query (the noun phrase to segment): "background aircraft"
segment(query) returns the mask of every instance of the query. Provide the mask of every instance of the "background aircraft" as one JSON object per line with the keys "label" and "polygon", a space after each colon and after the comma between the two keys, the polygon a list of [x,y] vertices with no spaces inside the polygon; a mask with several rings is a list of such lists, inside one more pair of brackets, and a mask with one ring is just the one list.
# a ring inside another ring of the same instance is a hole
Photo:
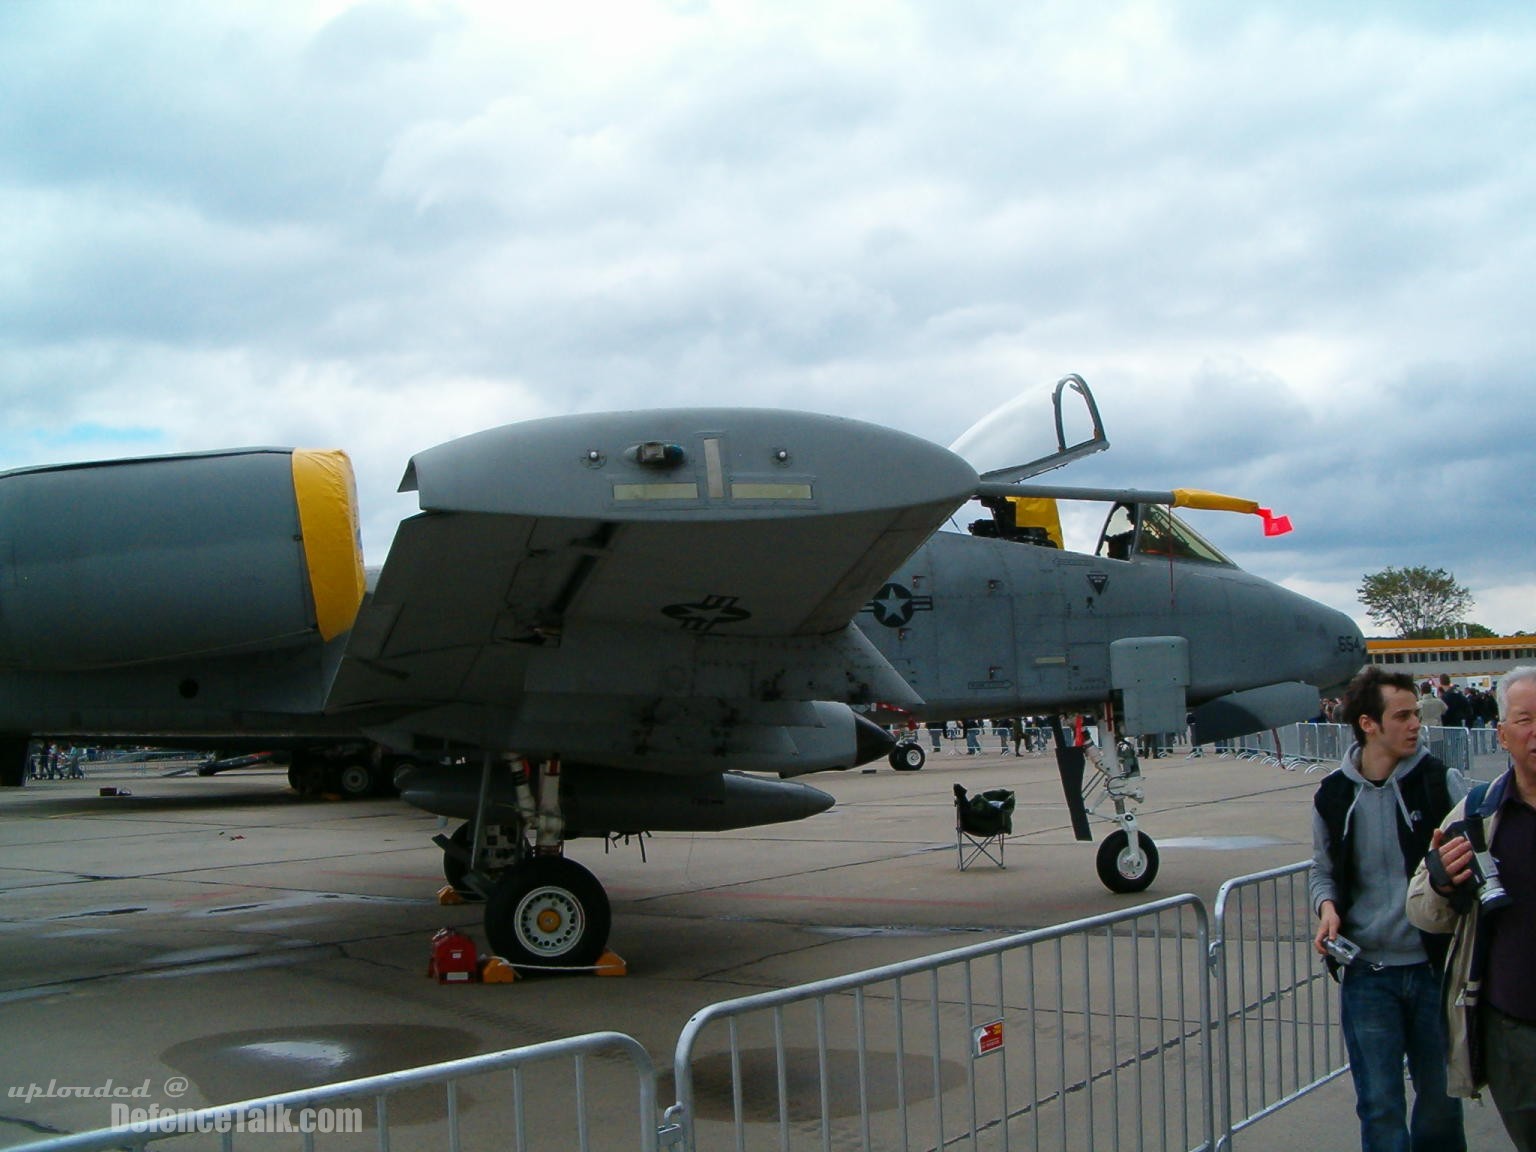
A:
{"label": "background aircraft", "polygon": [[[866,763],[890,752],[893,738],[859,711],[890,706],[924,718],[1085,707],[1101,712],[1109,739],[1177,728],[1193,704],[1202,735],[1255,730],[1311,715],[1317,689],[1354,671],[1364,647],[1347,617],[1241,572],[1148,500],[1161,494],[1118,493],[1114,532],[1094,557],[1049,548],[1018,522],[1016,496],[1061,493],[1011,483],[1103,445],[1065,445],[1057,387],[1058,451],[1028,466],[982,477],[959,455],[915,437],[850,419],[764,410],[698,409],[582,415],[508,425],[432,448],[413,457],[400,487],[418,493],[421,513],[401,523],[382,571],[364,577],[349,463],[340,453],[257,449],[20,470],[0,475],[0,524],[7,562],[0,617],[0,750],[10,784],[28,738],[44,733],[99,742],[126,738],[292,747],[296,788],[373,789],[403,763],[401,794],[423,808],[469,820],[443,847],[448,877],[486,895],[485,926],[491,948],[519,965],[590,965],[605,948],[611,915],[601,884],[562,850],[567,838],[664,830],[718,830],[801,818],[831,806],[830,796],[788,777]],[[1135,758],[1109,757],[1119,823],[1099,867],[1124,888],[1150,883],[1156,857],[1134,825]],[[997,511],[985,536],[935,532],[953,512],[978,495]],[[1087,385],[1066,381],[1093,413],[1094,441],[1104,440]],[[1070,786],[1082,752],[1063,749],[1064,778]]]}

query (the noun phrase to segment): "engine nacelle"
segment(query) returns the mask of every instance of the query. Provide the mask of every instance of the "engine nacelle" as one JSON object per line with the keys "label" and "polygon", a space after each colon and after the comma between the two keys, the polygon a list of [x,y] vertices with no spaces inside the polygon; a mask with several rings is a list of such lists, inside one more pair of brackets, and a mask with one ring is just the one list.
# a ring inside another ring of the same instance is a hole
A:
{"label": "engine nacelle", "polygon": [[128,665],[185,657],[258,652],[331,638],[350,628],[364,591],[352,469],[344,453],[281,449],[251,449],[21,470],[0,474],[0,667],[25,670],[76,670]]}
{"label": "engine nacelle", "polygon": [[1192,737],[1197,744],[1222,741],[1303,721],[1319,714],[1319,697],[1317,689],[1304,683],[1293,682],[1270,685],[1228,694],[1206,702],[1193,710]]}

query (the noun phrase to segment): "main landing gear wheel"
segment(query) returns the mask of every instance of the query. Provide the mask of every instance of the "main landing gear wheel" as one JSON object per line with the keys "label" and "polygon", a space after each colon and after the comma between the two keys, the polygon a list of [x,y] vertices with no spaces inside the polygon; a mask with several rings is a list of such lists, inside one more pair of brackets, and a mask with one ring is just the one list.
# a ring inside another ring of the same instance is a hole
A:
{"label": "main landing gear wheel", "polygon": [[534,857],[507,869],[494,885],[487,901],[484,921],[487,938],[494,953],[518,967],[588,967],[594,965],[605,950],[611,922],[610,904],[601,885],[587,869],[563,856]]}
{"label": "main landing gear wheel", "polygon": [[310,798],[321,795],[325,790],[326,781],[323,767],[307,757],[296,753],[288,769],[288,780],[291,787],[302,797]]}
{"label": "main landing gear wheel", "polygon": [[1101,844],[1097,854],[1096,865],[1100,881],[1114,893],[1135,893],[1147,890],[1158,872],[1159,858],[1155,845],[1150,837],[1138,831],[1138,844],[1143,857],[1139,868],[1132,865],[1129,837],[1123,828],[1110,834]]}
{"label": "main landing gear wheel", "polygon": [[354,761],[344,764],[339,770],[337,776],[338,787],[342,794],[350,798],[358,798],[370,795],[374,790],[374,776],[368,764]]}
{"label": "main landing gear wheel", "polygon": [[888,754],[888,761],[894,769],[901,771],[914,771],[922,768],[926,759],[926,754],[921,746],[915,742],[901,741]]}

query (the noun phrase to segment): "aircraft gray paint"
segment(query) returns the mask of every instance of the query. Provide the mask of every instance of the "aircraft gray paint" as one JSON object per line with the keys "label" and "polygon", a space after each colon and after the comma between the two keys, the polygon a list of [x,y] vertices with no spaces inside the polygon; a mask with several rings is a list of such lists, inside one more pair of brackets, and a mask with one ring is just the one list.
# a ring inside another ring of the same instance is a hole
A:
{"label": "aircraft gray paint", "polygon": [[[1316,687],[1346,678],[1363,660],[1363,641],[1348,618],[1243,572],[1219,556],[1156,555],[1144,542],[1178,524],[1148,501],[1171,494],[1108,493],[1131,528],[1092,557],[1007,538],[936,531],[969,498],[1063,491],[1010,483],[1106,445],[1087,385],[1070,377],[1056,390],[1058,451],[1029,465],[982,477],[959,455],[915,437],[857,421],[794,412],[698,409],[584,415],[516,423],[416,454],[400,487],[418,492],[421,513],[401,523],[383,569],[359,583],[340,624],[335,606],[356,510],[316,520],[302,452],[258,449],[10,471],[0,475],[0,753],[9,784],[33,735],[100,741],[133,739],[294,748],[290,777],[299,791],[371,791],[396,772],[411,803],[469,820],[443,847],[448,878],[484,894],[490,946],[520,965],[583,966],[605,948],[611,916],[601,884],[560,850],[570,836],[735,828],[804,817],[831,806],[828,795],[794,780],[741,775],[741,769],[792,776],[866,763],[890,752],[893,738],[864,713],[892,707],[925,719],[1083,708],[1103,713],[1117,828],[1100,853],[1100,874],[1115,888],[1144,888],[1155,872],[1155,849],[1134,824],[1139,772],[1125,736],[1168,729],[1192,705],[1203,737],[1304,719],[1317,705]],[[1068,447],[1060,418],[1063,385],[1082,397],[1093,416],[1092,440]],[[1085,836],[1081,749],[1058,750],[1075,824]]]}

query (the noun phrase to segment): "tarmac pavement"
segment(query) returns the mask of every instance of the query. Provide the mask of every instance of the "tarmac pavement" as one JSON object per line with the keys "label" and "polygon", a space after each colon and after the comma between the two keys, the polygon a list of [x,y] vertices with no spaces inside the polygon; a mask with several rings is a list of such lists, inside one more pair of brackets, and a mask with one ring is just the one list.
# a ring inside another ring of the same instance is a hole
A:
{"label": "tarmac pavement", "polygon": [[[614,906],[611,945],[629,965],[624,979],[573,976],[494,985],[443,985],[425,977],[431,936],[440,927],[462,928],[484,946],[477,905],[440,906],[441,854],[429,840],[444,824],[395,800],[301,801],[275,769],[242,770],[211,778],[161,776],[158,769],[116,768],[0,792],[0,1077],[9,1094],[0,1112],[0,1147],[109,1123],[103,1099],[41,1094],[49,1085],[181,1087],[176,1106],[197,1107],[607,1029],[631,1034],[665,1068],[687,1017],[712,1002],[868,968],[1192,891],[1210,904],[1224,879],[1304,860],[1310,854],[1309,802],[1320,775],[1211,756],[1147,761],[1141,827],[1159,843],[1162,871],[1149,893],[1117,897],[1097,881],[1093,845],[1073,842],[1051,756],[999,756],[991,742],[979,757],[945,750],[918,772],[875,770],[821,774],[810,781],[838,798],[832,811],[797,823],[731,833],[657,835],[629,845],[573,841],[567,851],[603,880]],[[1233,1147],[1248,1152],[1359,1147],[1347,1076],[1240,1133]],[[1013,788],[1018,800],[1005,868],[956,869],[951,786]],[[1491,1105],[1468,1110],[1470,1148],[1511,1148]]]}

